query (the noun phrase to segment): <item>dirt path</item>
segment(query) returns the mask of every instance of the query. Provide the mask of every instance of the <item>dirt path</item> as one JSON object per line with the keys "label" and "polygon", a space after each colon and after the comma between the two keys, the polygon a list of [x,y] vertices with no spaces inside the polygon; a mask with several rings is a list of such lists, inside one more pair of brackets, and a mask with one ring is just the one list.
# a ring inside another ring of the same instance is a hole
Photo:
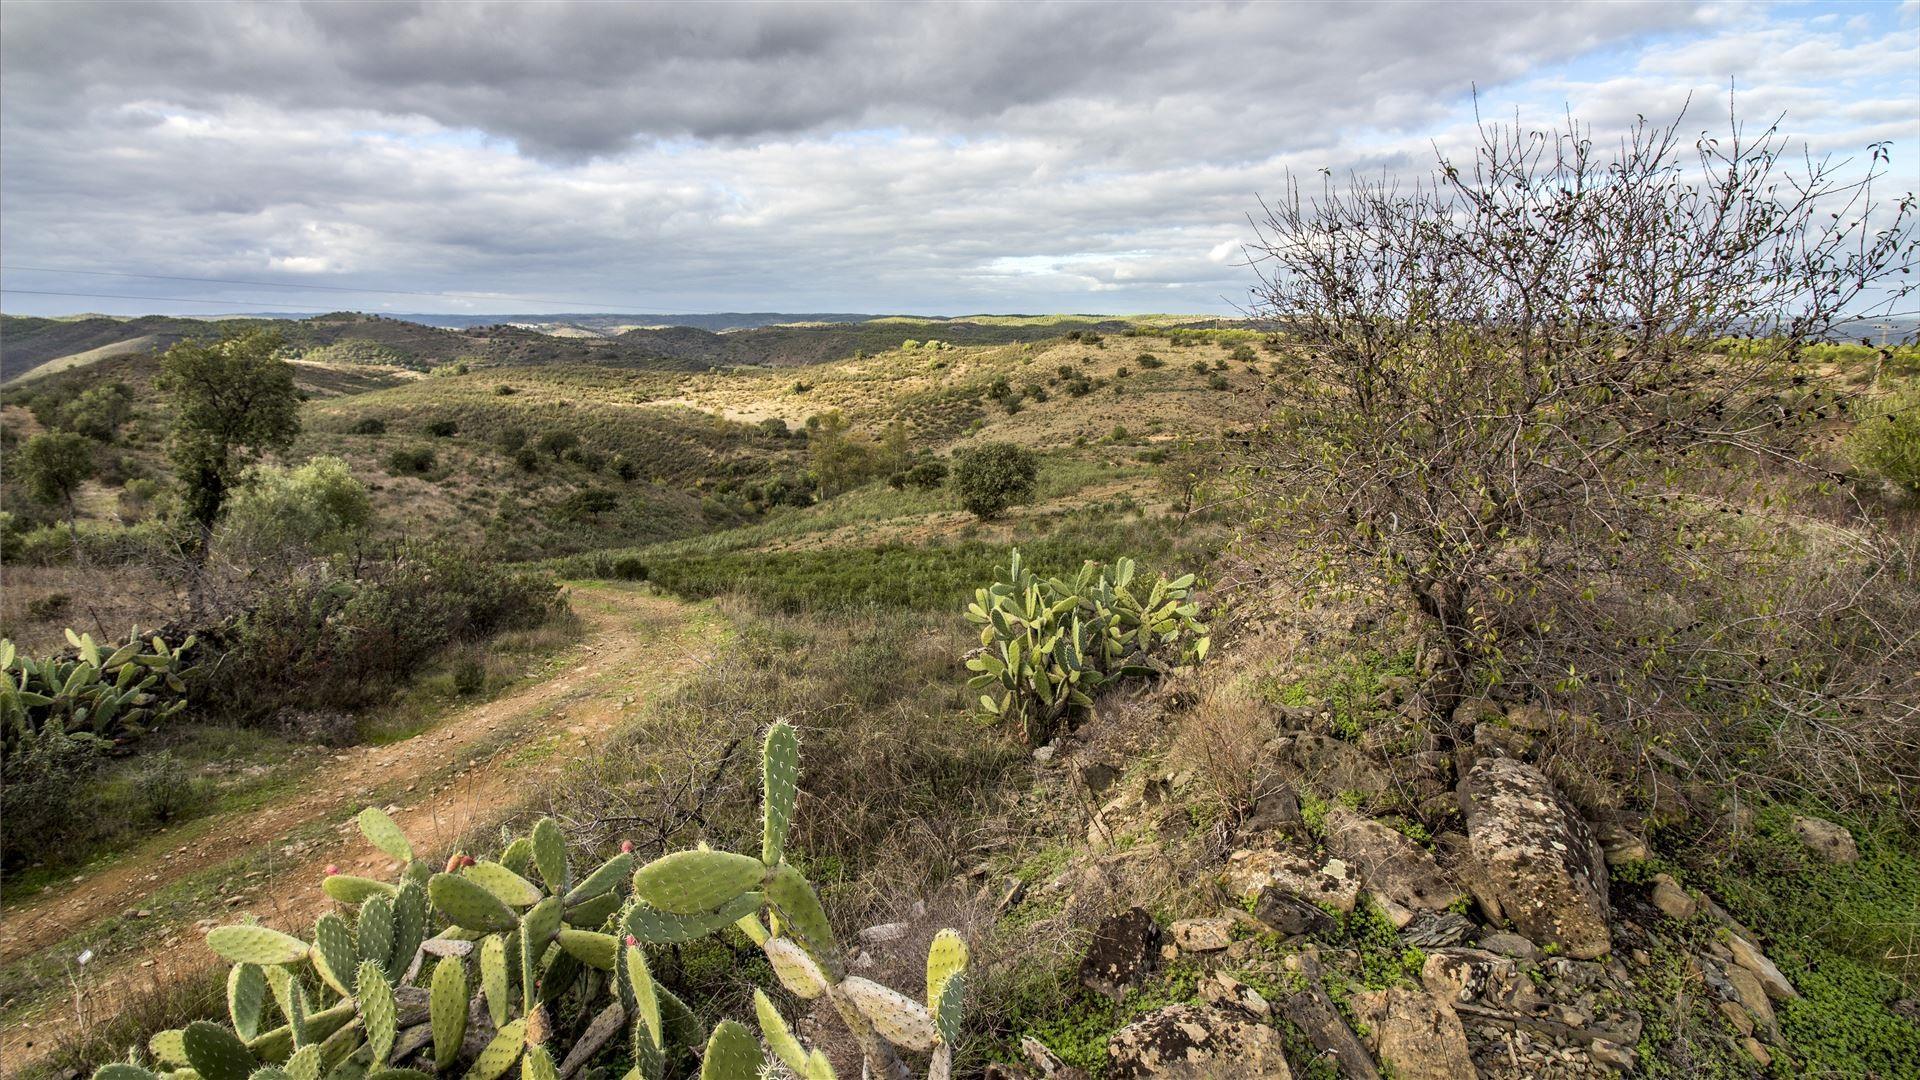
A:
{"label": "dirt path", "polygon": [[[296,867],[279,876],[251,872],[238,888],[210,895],[200,911],[139,934],[150,946],[101,947],[85,970],[86,1017],[76,1017],[72,1000],[46,1002],[31,1018],[12,1015],[0,1040],[0,1074],[13,1075],[52,1049],[40,1026],[82,1023],[111,1015],[125,996],[206,968],[211,955],[195,945],[202,922],[232,922],[249,913],[264,923],[304,934],[328,903],[317,887],[325,864],[383,879],[397,869],[359,836],[349,818],[372,799],[381,801],[422,853],[443,853],[462,836],[504,819],[562,769],[574,750],[591,746],[635,713],[649,695],[701,664],[712,644],[710,614],[638,588],[596,585],[573,593],[573,605],[588,631],[558,675],[450,716],[431,730],[401,742],[339,753],[307,775],[287,797],[266,807],[225,815],[196,829],[190,843],[165,835],[70,885],[48,890],[0,918],[0,963],[11,965],[100,922],[142,907],[142,900],[199,875],[267,853],[298,854]],[[297,841],[296,833],[334,825],[319,840]]]}

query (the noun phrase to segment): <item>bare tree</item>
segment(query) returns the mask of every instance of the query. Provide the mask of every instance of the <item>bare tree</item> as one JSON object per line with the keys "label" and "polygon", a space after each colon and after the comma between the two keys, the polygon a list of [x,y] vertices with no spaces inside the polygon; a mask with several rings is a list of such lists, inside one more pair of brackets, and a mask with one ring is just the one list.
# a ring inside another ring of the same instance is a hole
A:
{"label": "bare tree", "polygon": [[[1296,182],[1257,219],[1255,314],[1271,320],[1293,355],[1247,472],[1268,534],[1312,555],[1312,580],[1380,590],[1416,608],[1432,632],[1445,703],[1493,679],[1527,677],[1534,685],[1615,695],[1674,657],[1686,636],[1660,598],[1685,597],[1739,563],[1707,554],[1777,549],[1777,535],[1703,496],[1690,477],[1737,460],[1806,466],[1799,429],[1847,406],[1810,376],[1804,350],[1858,319],[1895,311],[1914,286],[1902,278],[1915,262],[1914,197],[1876,198],[1888,151],[1875,145],[1864,163],[1793,156],[1778,121],[1752,134],[1730,114],[1723,136],[1684,137],[1683,116],[1665,124],[1642,120],[1607,148],[1571,119],[1552,131],[1483,123],[1471,162],[1440,155],[1433,176],[1417,186],[1357,178],[1307,196]],[[1714,666],[1698,653],[1693,678]]]}

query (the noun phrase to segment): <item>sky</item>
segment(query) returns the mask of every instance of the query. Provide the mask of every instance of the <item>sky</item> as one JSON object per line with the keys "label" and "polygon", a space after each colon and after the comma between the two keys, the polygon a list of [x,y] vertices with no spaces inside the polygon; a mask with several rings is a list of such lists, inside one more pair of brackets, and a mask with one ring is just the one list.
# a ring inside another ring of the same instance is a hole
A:
{"label": "sky", "polygon": [[1236,312],[1255,279],[1241,252],[1261,196],[1280,192],[1289,175],[1421,175],[1441,151],[1467,146],[1479,114],[1549,123],[1570,113],[1604,137],[1642,115],[1670,118],[1690,102],[1688,129],[1724,128],[1730,87],[1749,123],[1776,117],[1815,154],[1864,159],[1869,144],[1891,143],[1891,188],[1920,191],[1920,3],[966,4],[107,4],[10,0],[0,12],[0,309],[17,314],[364,310],[384,312],[678,312]]}

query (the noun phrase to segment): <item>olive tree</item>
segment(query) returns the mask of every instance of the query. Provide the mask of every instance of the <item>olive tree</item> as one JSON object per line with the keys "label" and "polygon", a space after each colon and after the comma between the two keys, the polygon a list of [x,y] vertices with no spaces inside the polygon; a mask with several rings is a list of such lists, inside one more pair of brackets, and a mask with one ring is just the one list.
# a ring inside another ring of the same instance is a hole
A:
{"label": "olive tree", "polygon": [[991,520],[1013,505],[1030,501],[1035,491],[1038,468],[1037,458],[1032,451],[1011,443],[991,442],[954,454],[951,482],[964,507],[981,520]]}
{"label": "olive tree", "polygon": [[1255,312],[1283,336],[1290,359],[1246,471],[1274,552],[1308,552],[1305,579],[1402,599],[1428,629],[1445,705],[1474,683],[1525,676],[1536,684],[1607,692],[1675,643],[1674,632],[1636,618],[1659,600],[1707,588],[1704,544],[1749,542],[1684,482],[1688,471],[1742,459],[1796,467],[1808,463],[1796,428],[1838,414],[1847,404],[1811,377],[1806,347],[1900,301],[1915,254],[1912,196],[1876,197],[1888,161],[1882,146],[1857,163],[1804,157],[1775,125],[1688,138],[1683,115],[1669,123],[1640,122],[1608,143],[1573,121],[1551,130],[1483,123],[1470,158],[1441,155],[1425,182],[1324,178],[1311,193],[1296,181],[1257,216]]}
{"label": "olive tree", "polygon": [[14,457],[11,466],[35,501],[60,509],[68,522],[70,534],[75,534],[77,539],[75,496],[82,482],[93,476],[96,470],[93,441],[81,435],[69,432],[48,432],[35,435],[24,443]]}
{"label": "olive tree", "polygon": [[247,469],[267,452],[287,449],[299,431],[299,399],[291,366],[279,357],[280,336],[267,330],[249,330],[210,342],[182,342],[164,354],[156,383],[174,412],[168,452],[182,493],[182,507],[201,534],[193,552],[192,605],[199,610],[202,569],[207,559],[216,522]]}

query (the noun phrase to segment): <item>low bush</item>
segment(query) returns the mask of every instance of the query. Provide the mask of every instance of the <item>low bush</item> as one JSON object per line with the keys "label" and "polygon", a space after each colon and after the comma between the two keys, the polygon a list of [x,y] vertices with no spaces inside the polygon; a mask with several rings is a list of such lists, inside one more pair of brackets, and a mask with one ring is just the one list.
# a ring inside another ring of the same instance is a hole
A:
{"label": "low bush", "polygon": [[436,419],[427,422],[422,429],[429,436],[442,438],[456,435],[460,428],[456,421],[449,419]]}
{"label": "low bush", "polygon": [[952,482],[964,508],[983,520],[990,520],[1011,506],[1030,500],[1034,493],[1039,464],[1032,451],[1010,443],[999,442],[984,444],[956,454],[951,474]]}
{"label": "low bush", "polygon": [[348,433],[358,435],[377,435],[384,434],[387,429],[385,421],[377,417],[365,417],[354,422],[348,429]]}
{"label": "low bush", "polygon": [[282,709],[352,709],[383,700],[428,658],[452,643],[482,641],[499,632],[538,626],[564,606],[555,582],[542,575],[502,570],[488,560],[462,549],[422,545],[404,547],[355,571],[340,561],[305,565],[257,595],[250,610],[209,635],[218,657],[208,665],[203,691],[209,713],[248,722],[263,721]]}
{"label": "low bush", "polygon": [[416,475],[428,473],[434,468],[437,462],[437,456],[431,447],[397,448],[386,457],[385,464],[388,471],[396,475]]}
{"label": "low bush", "polygon": [[1847,440],[1847,450],[1858,465],[1877,474],[1910,494],[1920,495],[1920,392],[1871,402],[1862,409],[1863,414]]}

